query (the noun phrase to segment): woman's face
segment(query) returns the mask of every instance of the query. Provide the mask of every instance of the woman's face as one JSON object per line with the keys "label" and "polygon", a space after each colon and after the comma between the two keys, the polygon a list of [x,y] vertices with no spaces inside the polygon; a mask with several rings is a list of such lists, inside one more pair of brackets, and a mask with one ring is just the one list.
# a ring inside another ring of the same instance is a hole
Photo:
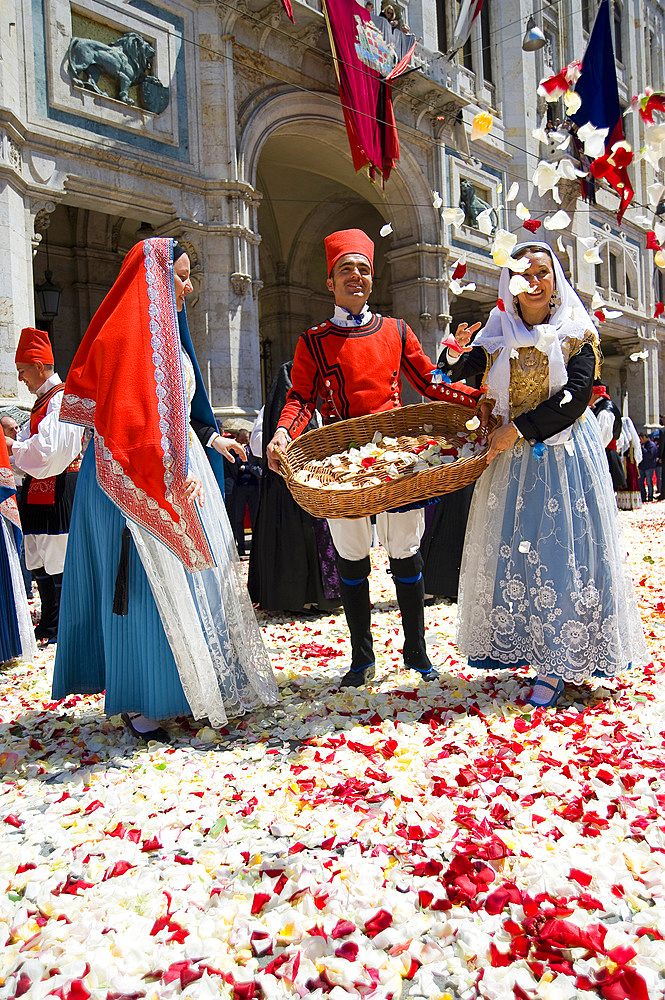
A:
{"label": "woman's face", "polygon": [[174,281],[176,302],[176,306],[178,313],[182,310],[184,302],[185,296],[191,292],[193,288],[190,278],[190,261],[187,254],[181,254],[174,264]]}
{"label": "woman's face", "polygon": [[529,267],[523,274],[530,286],[529,290],[519,293],[517,297],[522,315],[527,322],[534,315],[543,315],[549,307],[549,303],[555,289],[555,276],[552,261],[546,252],[529,251],[523,255],[529,259]]}

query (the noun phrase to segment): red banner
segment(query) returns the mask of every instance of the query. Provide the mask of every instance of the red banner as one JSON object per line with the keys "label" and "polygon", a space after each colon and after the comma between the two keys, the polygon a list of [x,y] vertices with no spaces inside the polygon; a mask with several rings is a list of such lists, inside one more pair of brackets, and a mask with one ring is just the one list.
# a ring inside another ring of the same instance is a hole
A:
{"label": "red banner", "polygon": [[338,81],[341,101],[355,170],[368,166],[371,178],[379,170],[385,183],[399,155],[399,146],[389,81],[404,72],[415,47],[415,38],[391,27],[385,17],[374,18],[355,0],[323,0]]}

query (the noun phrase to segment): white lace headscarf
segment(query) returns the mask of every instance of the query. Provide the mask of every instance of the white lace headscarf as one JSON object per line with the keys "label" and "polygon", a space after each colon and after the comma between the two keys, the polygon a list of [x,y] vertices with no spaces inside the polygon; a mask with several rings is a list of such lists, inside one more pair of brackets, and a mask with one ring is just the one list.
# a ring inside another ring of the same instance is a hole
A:
{"label": "white lace headscarf", "polygon": [[533,347],[547,355],[549,364],[549,397],[567,383],[566,365],[561,345],[568,338],[583,339],[588,332],[595,330],[593,322],[579,297],[566,278],[560,263],[548,243],[531,242],[518,244],[512,251],[513,258],[527,247],[546,252],[552,259],[555,276],[555,292],[559,300],[548,321],[528,328],[516,310],[508,285],[512,275],[507,267],[502,268],[499,285],[499,296],[505,307],[505,312],[496,307],[490,313],[487,323],[472,343],[484,348],[490,356],[500,352],[490,369],[486,381],[488,397],[496,401],[494,411],[508,421],[510,415],[509,392],[511,351],[523,347]]}

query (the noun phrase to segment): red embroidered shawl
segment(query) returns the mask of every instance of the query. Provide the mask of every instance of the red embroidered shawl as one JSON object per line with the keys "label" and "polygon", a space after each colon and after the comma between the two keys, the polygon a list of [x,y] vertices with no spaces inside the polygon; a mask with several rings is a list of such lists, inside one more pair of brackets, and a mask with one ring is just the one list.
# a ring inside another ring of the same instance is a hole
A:
{"label": "red embroidered shawl", "polygon": [[173,239],[155,238],[138,244],[126,255],[119,276],[93,318],[74,359],[66,381],[60,419],[94,429],[97,478],[99,484],[124,515],[154,534],[178,557],[189,571],[205,569],[215,564],[196,504],[184,498],[184,483],[188,469],[188,420],[173,279]]}

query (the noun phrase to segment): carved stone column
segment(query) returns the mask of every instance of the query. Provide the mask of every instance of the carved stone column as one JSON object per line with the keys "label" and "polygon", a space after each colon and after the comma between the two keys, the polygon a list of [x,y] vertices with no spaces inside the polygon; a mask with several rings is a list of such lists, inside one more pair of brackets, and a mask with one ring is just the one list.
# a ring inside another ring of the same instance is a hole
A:
{"label": "carved stone column", "polygon": [[27,402],[29,397],[17,381],[14,356],[21,327],[34,324],[34,295],[32,269],[32,220],[30,211],[25,204],[20,137],[9,123],[6,127],[0,126],[0,243],[4,251],[4,265],[0,270],[0,400]]}

